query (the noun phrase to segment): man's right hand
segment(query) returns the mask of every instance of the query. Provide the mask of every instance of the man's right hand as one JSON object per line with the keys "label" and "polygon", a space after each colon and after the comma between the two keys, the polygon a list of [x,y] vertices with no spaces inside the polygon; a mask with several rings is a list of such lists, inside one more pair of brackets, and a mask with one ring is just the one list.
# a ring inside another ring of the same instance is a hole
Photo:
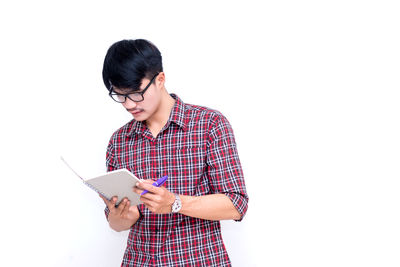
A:
{"label": "man's right hand", "polygon": [[118,232],[130,229],[133,224],[139,219],[140,215],[139,211],[137,206],[130,206],[130,201],[125,197],[116,208],[116,205],[118,199],[115,195],[110,201],[100,195],[110,211],[108,217],[109,224],[112,229]]}

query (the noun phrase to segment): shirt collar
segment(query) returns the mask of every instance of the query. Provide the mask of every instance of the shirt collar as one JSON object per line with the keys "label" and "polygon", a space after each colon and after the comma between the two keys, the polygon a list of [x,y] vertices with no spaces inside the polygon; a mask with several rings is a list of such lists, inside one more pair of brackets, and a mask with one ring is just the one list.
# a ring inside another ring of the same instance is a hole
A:
{"label": "shirt collar", "polygon": [[[176,124],[181,127],[184,132],[187,128],[188,120],[186,112],[187,111],[185,105],[182,101],[178,96],[174,94],[169,94],[175,99],[175,103],[173,107],[168,121],[163,130],[169,127],[169,126],[172,122]],[[130,129],[128,130],[126,135],[129,136],[133,134],[134,133],[140,134],[144,134],[144,133],[147,128],[146,124],[143,122],[133,119],[131,122]]]}
{"label": "shirt collar", "polygon": [[173,122],[179,126],[185,131],[187,127],[188,120],[186,112],[187,111],[185,105],[182,101],[177,95],[173,94],[170,95],[175,99],[175,103],[166,126],[169,126],[170,123]]}

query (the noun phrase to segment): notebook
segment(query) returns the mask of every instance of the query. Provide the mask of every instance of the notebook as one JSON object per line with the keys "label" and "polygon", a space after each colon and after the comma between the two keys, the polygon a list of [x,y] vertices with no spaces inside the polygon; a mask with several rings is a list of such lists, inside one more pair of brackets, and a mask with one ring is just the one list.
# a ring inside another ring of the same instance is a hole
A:
{"label": "notebook", "polygon": [[140,195],[133,192],[133,187],[137,185],[135,184],[140,181],[136,176],[126,169],[120,169],[109,172],[93,178],[87,179],[82,178],[65,160],[62,156],[61,159],[67,166],[73,172],[82,180],[84,184],[104,197],[109,200],[114,196],[118,197],[117,205],[121,202],[124,197],[128,198],[131,206],[141,204]]}

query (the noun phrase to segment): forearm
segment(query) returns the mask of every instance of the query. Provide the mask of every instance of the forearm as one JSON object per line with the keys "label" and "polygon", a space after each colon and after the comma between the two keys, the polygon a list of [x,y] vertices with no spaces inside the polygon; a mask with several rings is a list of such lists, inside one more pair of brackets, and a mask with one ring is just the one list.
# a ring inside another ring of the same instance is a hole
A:
{"label": "forearm", "polygon": [[226,195],[222,194],[209,194],[211,195],[199,196],[192,196],[180,195],[182,206],[180,213],[189,216],[209,220],[227,220],[231,219],[238,220],[242,217],[234,206],[232,202]]}

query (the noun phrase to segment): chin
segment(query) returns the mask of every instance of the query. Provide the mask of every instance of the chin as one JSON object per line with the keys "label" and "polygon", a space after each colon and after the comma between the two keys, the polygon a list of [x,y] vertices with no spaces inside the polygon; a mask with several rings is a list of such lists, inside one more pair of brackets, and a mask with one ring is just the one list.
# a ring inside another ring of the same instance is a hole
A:
{"label": "chin", "polygon": [[147,120],[143,118],[139,116],[134,117],[136,116],[133,116],[134,119],[139,122],[140,122]]}
{"label": "chin", "polygon": [[133,118],[137,121],[141,122],[146,120],[147,118],[148,117],[144,115],[146,114],[133,114]]}

